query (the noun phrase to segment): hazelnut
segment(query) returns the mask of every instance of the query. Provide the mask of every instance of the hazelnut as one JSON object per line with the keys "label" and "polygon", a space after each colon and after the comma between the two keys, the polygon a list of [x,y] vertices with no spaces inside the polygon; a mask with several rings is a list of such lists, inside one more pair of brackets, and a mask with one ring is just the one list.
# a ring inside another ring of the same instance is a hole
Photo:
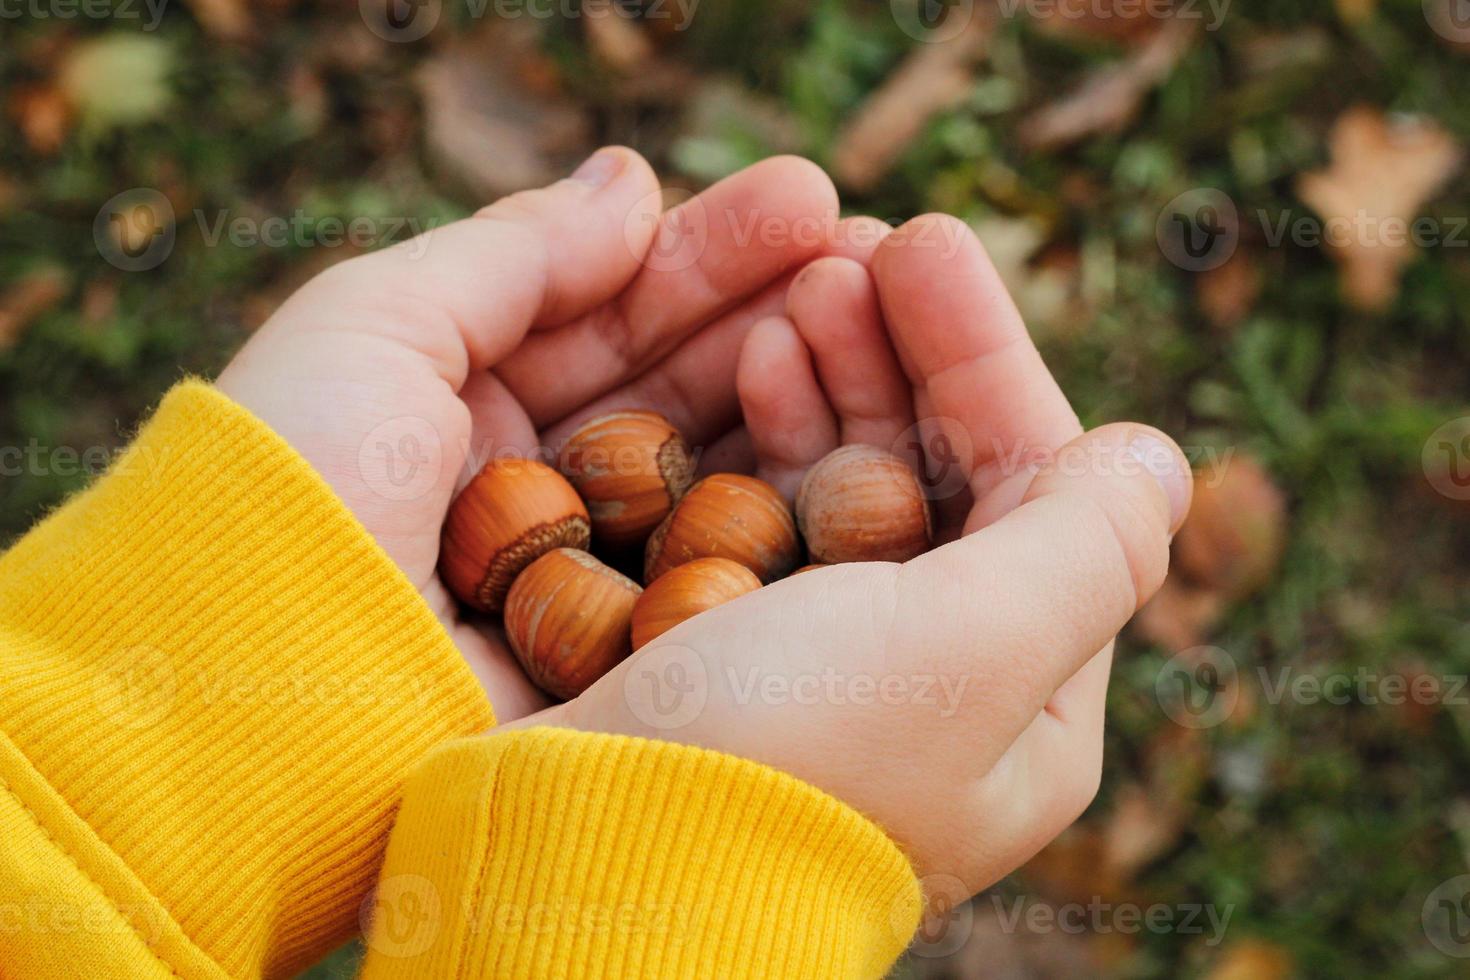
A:
{"label": "hazelnut", "polygon": [[485,611],[499,611],[516,576],[532,562],[555,547],[586,548],[590,542],[590,523],[587,510],[571,485],[553,468],[531,459],[493,460],[463,489],[450,508],[442,536],[440,571],[451,591],[469,606]]}
{"label": "hazelnut", "polygon": [[505,601],[504,626],[511,646],[526,673],[539,688],[557,697],[571,700],[631,653],[630,625],[633,608],[642,591],[641,586],[584,551],[560,547],[537,558],[515,580]]}
{"label": "hazelnut", "polygon": [[687,491],[694,477],[690,451],[681,434],[661,415],[648,411],[628,410],[608,414],[582,424],[568,440],[560,456],[560,469],[583,498],[591,517],[593,535],[599,543],[613,549],[641,546]]}
{"label": "hazelnut", "polygon": [[753,571],[763,583],[785,576],[798,562],[799,544],[795,524],[785,500],[774,487],[756,478],[734,474],[715,474],[696,483],[648,539],[645,555],[645,582],[651,583],[676,566],[703,557],[721,557],[733,560]]}
{"label": "hazelnut", "polygon": [[813,466],[804,478],[796,498],[797,521],[813,561],[823,563],[870,561],[905,562],[929,549],[934,532],[929,505],[917,477],[903,460],[881,449],[863,445],[847,445],[834,450]]}
{"label": "hazelnut", "polygon": [[636,650],[680,623],[701,613],[761,587],[761,582],[752,571],[737,562],[725,558],[709,557],[696,559],[678,566],[651,583],[637,601],[632,614],[632,645]]}

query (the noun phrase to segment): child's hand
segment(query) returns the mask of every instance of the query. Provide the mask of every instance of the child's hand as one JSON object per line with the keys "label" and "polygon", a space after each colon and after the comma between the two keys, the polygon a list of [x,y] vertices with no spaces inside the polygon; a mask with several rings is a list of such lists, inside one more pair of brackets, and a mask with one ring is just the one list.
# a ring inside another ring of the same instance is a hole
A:
{"label": "child's hand", "polygon": [[[1164,579],[1170,537],[1187,512],[1191,489],[1188,466],[1171,440],[1147,427],[1116,423],[1086,434],[1044,365],[979,242],[955,219],[924,216],[899,229],[878,248],[870,268],[833,258],[809,266],[792,286],[787,319],[766,319],[752,333],[742,356],[739,388],[763,474],[791,492],[805,467],[841,442],[866,441],[888,448],[916,419],[939,420],[953,441],[969,443],[951,532],[968,534],[905,564],[850,564],[803,573],[706,613],[652,642],[575,701],[536,717],[536,721],[691,742],[766,762],[825,789],[877,820],[901,843],[931,887],[955,899],[980,889],[1015,868],[1079,815],[1096,792],[1100,773],[1104,706],[1113,636]],[[1038,453],[1054,461],[1037,473]]]}
{"label": "child's hand", "polygon": [[436,572],[441,528],[457,481],[497,453],[529,453],[556,440],[574,418],[610,405],[650,407],[668,416],[695,445],[741,445],[734,365],[750,324],[782,311],[788,273],[824,252],[867,258],[863,248],[830,249],[834,234],[837,196],[828,178],[808,162],[787,158],[764,161],[662,216],[658,181],[647,164],[630,149],[612,148],[593,156],[572,179],[501,200],[476,216],[383,251],[342,263],[313,280],[280,309],[220,376],[219,387],[274,428],[313,464],[427,599],[485,685],[500,720],[508,721],[546,704],[518,668],[498,629],[482,621],[462,621]]}

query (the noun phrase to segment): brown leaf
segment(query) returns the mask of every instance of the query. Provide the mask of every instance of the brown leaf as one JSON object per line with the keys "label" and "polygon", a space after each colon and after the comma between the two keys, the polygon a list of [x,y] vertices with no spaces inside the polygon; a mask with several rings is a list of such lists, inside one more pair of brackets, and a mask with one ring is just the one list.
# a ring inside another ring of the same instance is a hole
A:
{"label": "brown leaf", "polygon": [[71,128],[73,113],[67,98],[59,89],[49,85],[17,86],[9,100],[9,109],[31,150],[38,155],[54,154],[63,144]]}
{"label": "brown leaf", "polygon": [[1058,0],[1053,4],[1031,4],[1033,18],[1041,29],[1054,35],[1086,37],[1136,43],[1153,36],[1167,20],[1168,16],[1160,16],[1160,8],[1171,10],[1173,4],[1140,3],[1136,0]]}
{"label": "brown leaf", "polygon": [[1173,550],[1174,567],[1194,585],[1223,593],[1228,599],[1238,600],[1253,593],[1269,580],[1278,565],[1285,542],[1285,498],[1264,468],[1250,457],[1238,452],[1225,464],[1208,473],[1196,473],[1193,502],[1189,516],[1175,538]]}
{"label": "brown leaf", "polygon": [[250,10],[245,0],[188,0],[191,11],[204,29],[206,33],[217,39],[228,41],[239,41],[250,37],[254,30]]}
{"label": "brown leaf", "polygon": [[1197,35],[1198,20],[1172,18],[1134,53],[1119,62],[1092,73],[1076,90],[1057,101],[1042,107],[1022,123],[1018,131],[1022,144],[1034,150],[1049,150],[1072,144],[1091,135],[1121,131],[1136,116],[1146,95],[1170,75]]}
{"label": "brown leaf", "polygon": [[535,28],[518,22],[493,23],[472,36],[457,40],[424,64],[417,78],[426,116],[425,137],[431,155],[474,193],[486,200],[551,182],[591,146],[592,129],[586,113],[559,95],[555,69],[538,49]]}
{"label": "brown leaf", "polygon": [[1126,899],[1126,882],[1105,859],[1106,850],[1103,835],[1093,826],[1079,823],[1071,826],[1034,856],[1018,872],[1024,881],[1037,892],[1054,901],[1086,904],[1094,897],[1114,902]]}
{"label": "brown leaf", "polygon": [[1292,959],[1286,949],[1261,940],[1245,940],[1226,949],[1206,976],[1206,980],[1285,980],[1292,975],[1294,969]]}
{"label": "brown leaf", "polygon": [[839,183],[856,191],[868,191],[878,183],[934,116],[956,105],[970,93],[975,80],[975,68],[994,29],[994,19],[984,8],[973,9],[963,30],[948,39],[918,46],[862,105],[838,137],[831,155],[832,172]]}
{"label": "brown leaf", "polygon": [[1117,875],[1129,880],[1150,861],[1168,851],[1182,836],[1184,829],[1184,815],[1174,802],[1156,797],[1139,784],[1128,784],[1117,790],[1113,809],[1104,831],[1104,858]]}
{"label": "brown leaf", "polygon": [[1383,309],[1397,296],[1400,271],[1417,253],[1409,228],[1422,207],[1460,167],[1463,153],[1451,135],[1430,118],[1387,118],[1375,108],[1361,106],[1345,111],[1334,125],[1329,139],[1330,167],[1301,175],[1297,187],[1299,195],[1335,232],[1324,237],[1341,266],[1341,285],[1347,298],[1362,309]]}
{"label": "brown leaf", "polygon": [[0,350],[8,349],[17,341],[25,329],[36,319],[56,306],[66,297],[71,285],[71,276],[59,266],[42,266],[23,275],[0,295]]}
{"label": "brown leaf", "polygon": [[622,73],[632,73],[653,56],[653,44],[639,22],[631,17],[615,4],[606,2],[584,2],[582,9],[585,29],[590,47],[597,60],[613,70]]}
{"label": "brown leaf", "polygon": [[1224,597],[1219,591],[1195,587],[1184,582],[1176,575],[1170,575],[1149,602],[1134,616],[1132,627],[1147,641],[1177,652],[1199,645],[1206,640],[1225,609]]}
{"label": "brown leaf", "polygon": [[1242,247],[1237,249],[1223,264],[1199,273],[1196,277],[1196,295],[1200,308],[1215,327],[1226,330],[1236,325],[1250,313],[1259,297],[1262,285],[1259,266],[1252,254]]}

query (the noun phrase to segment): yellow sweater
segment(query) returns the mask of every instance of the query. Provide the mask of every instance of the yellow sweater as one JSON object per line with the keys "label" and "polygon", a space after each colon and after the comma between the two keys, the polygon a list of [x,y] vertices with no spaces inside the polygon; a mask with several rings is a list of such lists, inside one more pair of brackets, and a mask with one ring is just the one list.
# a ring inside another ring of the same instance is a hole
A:
{"label": "yellow sweater", "polygon": [[908,862],[883,833],[853,810],[796,779],[749,761],[676,744],[541,728],[493,735],[493,711],[444,631],[409,583],[305,462],[261,423],[208,386],[188,382],[172,392],[111,473],[42,523],[0,560],[0,978],[287,977],[369,925],[366,978],[761,976],[859,977],[883,975],[916,928],[922,898]]}

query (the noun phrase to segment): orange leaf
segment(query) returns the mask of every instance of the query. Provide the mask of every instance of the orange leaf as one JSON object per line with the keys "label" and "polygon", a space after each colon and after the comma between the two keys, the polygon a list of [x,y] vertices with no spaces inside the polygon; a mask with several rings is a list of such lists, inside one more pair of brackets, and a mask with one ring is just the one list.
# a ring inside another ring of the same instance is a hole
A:
{"label": "orange leaf", "polygon": [[1428,118],[1389,119],[1373,107],[1357,107],[1347,111],[1335,122],[1329,139],[1330,167],[1301,175],[1297,184],[1298,195],[1326,221],[1324,238],[1342,267],[1341,285],[1347,298],[1360,308],[1371,310],[1385,307],[1397,296],[1400,271],[1417,253],[1411,226],[1424,203],[1432,198],[1461,165],[1463,152],[1448,132]]}

